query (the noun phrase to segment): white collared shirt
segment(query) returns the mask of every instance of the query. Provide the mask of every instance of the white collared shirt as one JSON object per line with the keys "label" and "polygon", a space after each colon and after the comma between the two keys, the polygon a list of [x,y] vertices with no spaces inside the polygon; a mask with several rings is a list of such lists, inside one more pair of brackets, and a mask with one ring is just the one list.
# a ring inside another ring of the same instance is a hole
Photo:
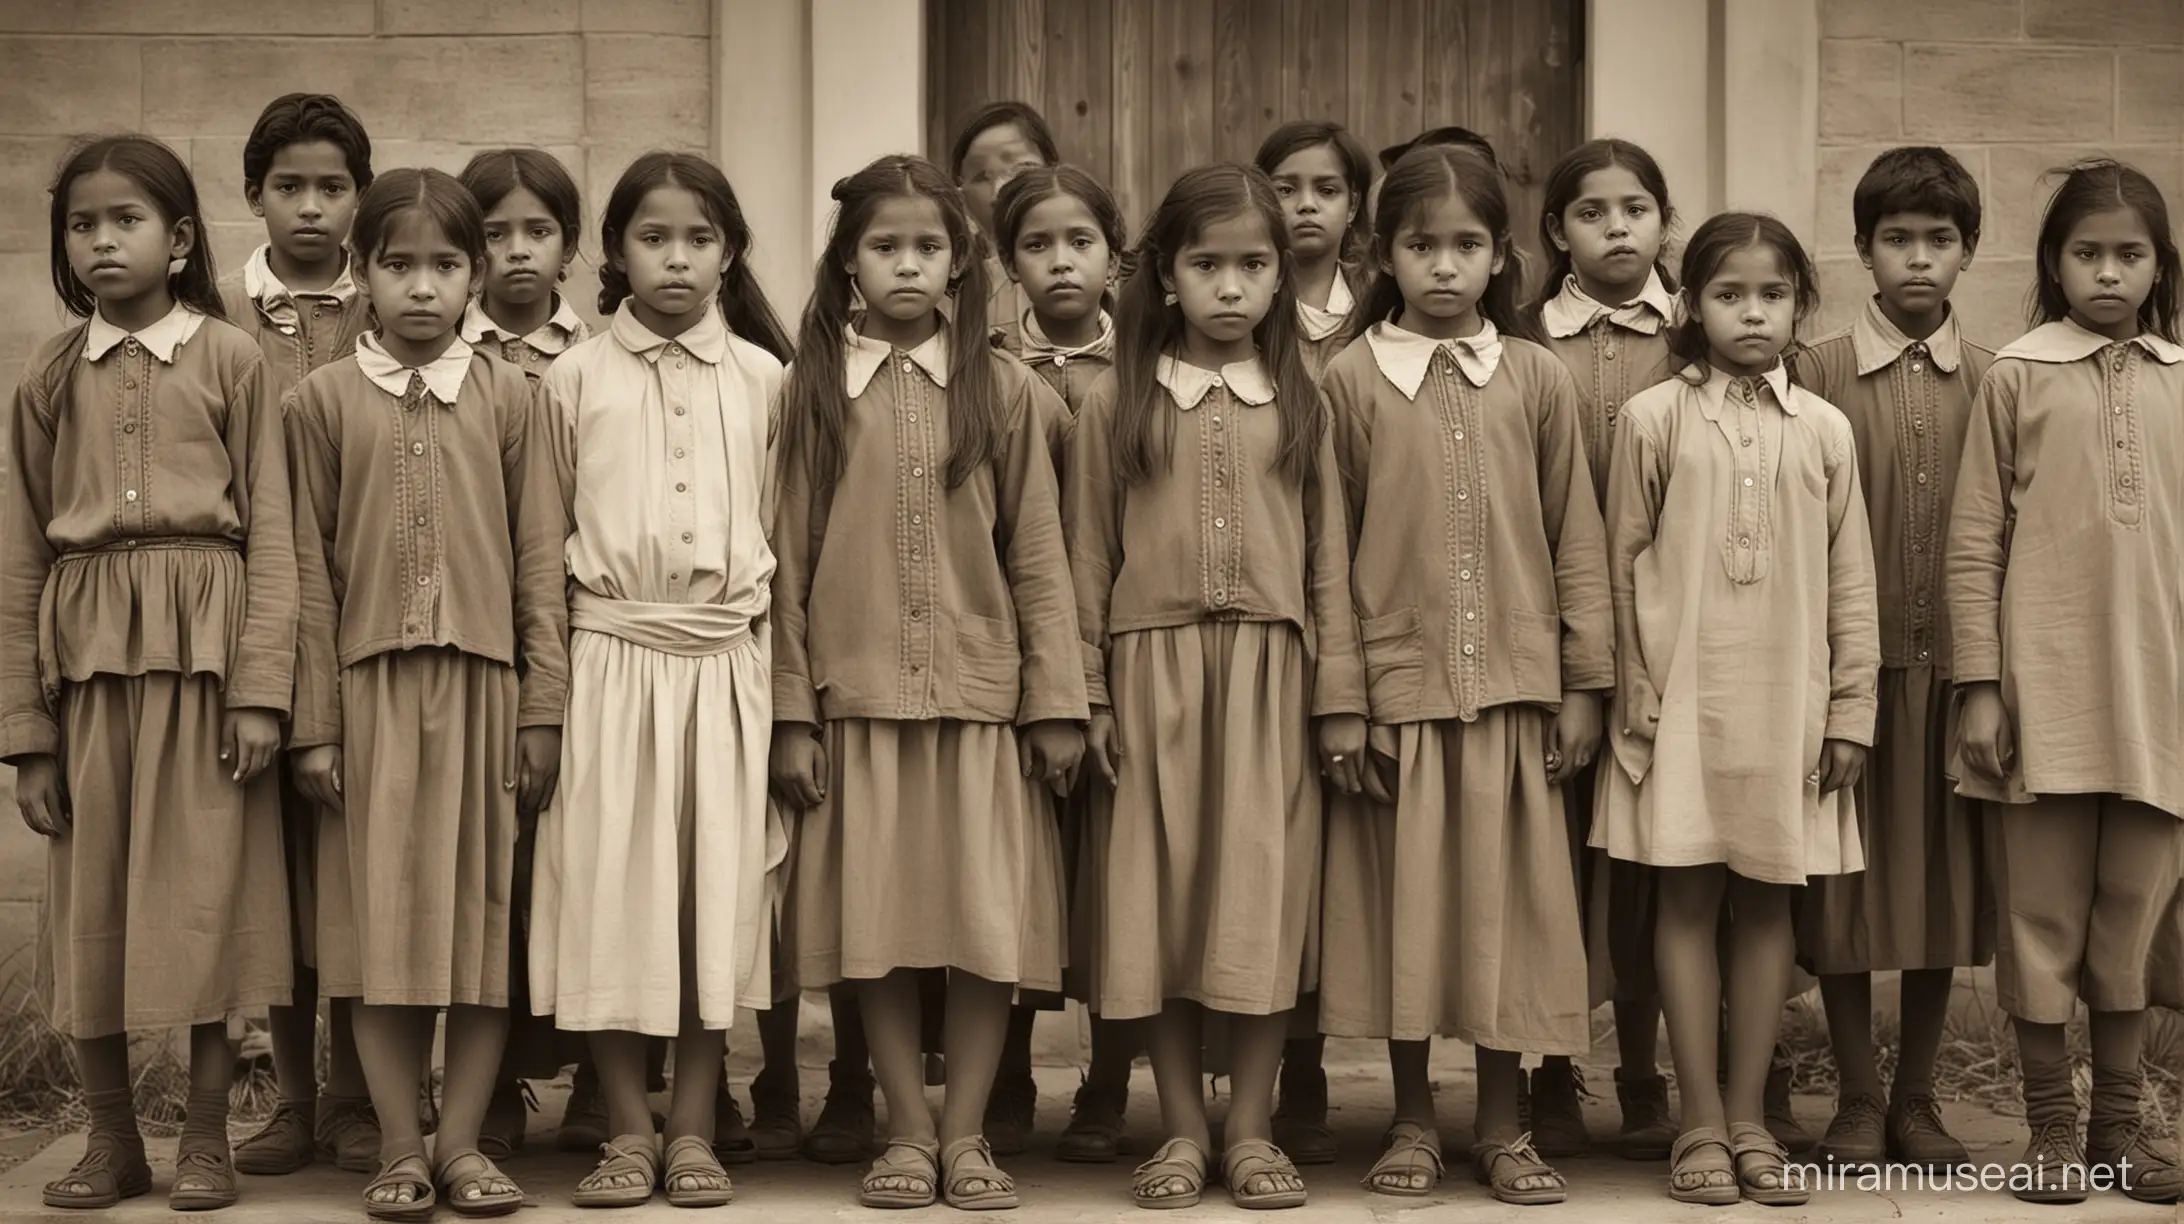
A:
{"label": "white collared shirt", "polygon": [[1374,325],[1366,334],[1367,343],[1382,374],[1408,398],[1415,400],[1436,353],[1447,351],[1465,377],[1475,387],[1484,388],[1497,370],[1504,346],[1492,322],[1481,317],[1481,330],[1471,336],[1445,340],[1434,340],[1385,321]]}
{"label": "white collared shirt", "polygon": [[1277,389],[1256,355],[1247,360],[1228,364],[1216,372],[1187,362],[1173,354],[1162,355],[1156,367],[1156,381],[1169,392],[1171,399],[1181,411],[1194,410],[1211,391],[1224,385],[1238,401],[1251,406],[1260,406],[1273,402]]}
{"label": "white collared shirt", "polygon": [[[2005,347],[1998,355],[2045,363],[2067,363],[2081,360],[2119,342],[2081,326],[2073,320],[2066,318],[2039,326]],[[2172,365],[2184,360],[2184,348],[2150,332],[2143,332],[2127,343],[2136,345],[2162,364]]]}
{"label": "white collared shirt", "polygon": [[262,244],[253,251],[242,272],[242,283],[245,294],[254,301],[267,319],[278,327],[294,328],[298,321],[296,299],[301,296],[333,300],[345,306],[357,296],[358,286],[353,276],[353,262],[345,253],[342,269],[333,283],[323,290],[298,293],[289,289],[272,271],[269,258],[270,244]]}
{"label": "white collared shirt", "polygon": [[375,332],[367,332],[357,337],[356,360],[361,371],[379,388],[391,395],[399,397],[407,394],[413,374],[421,377],[428,392],[443,405],[451,407],[457,402],[471,365],[472,348],[457,335],[444,353],[422,367],[406,366],[387,352]]}
{"label": "white collared shirt", "polygon": [[1958,369],[1961,361],[1961,333],[1955,311],[1948,310],[1941,327],[1923,341],[1916,341],[1905,335],[1884,313],[1879,295],[1873,295],[1852,325],[1851,334],[1858,375],[1869,375],[1890,365],[1915,345],[1922,345],[1940,370],[1951,373]]}
{"label": "white collared shirt", "polygon": [[106,320],[101,312],[95,311],[87,325],[85,357],[95,363],[124,340],[133,338],[162,362],[171,365],[179,348],[195,335],[204,322],[205,315],[178,301],[166,315],[137,332],[128,332]]}
{"label": "white collared shirt", "polygon": [[467,306],[460,327],[461,339],[474,346],[484,343],[504,344],[519,341],[542,354],[558,355],[586,337],[587,326],[567,299],[556,293],[556,308],[546,324],[527,334],[520,335],[509,332],[494,321],[484,309],[482,298],[473,298]]}
{"label": "white collared shirt", "polygon": [[[894,345],[866,337],[850,326],[846,331],[845,360],[845,388],[851,399],[862,395],[875,374],[896,350]],[[925,371],[936,385],[946,388],[949,357],[947,328],[944,324],[928,339],[904,354],[907,360]]]}
{"label": "white collared shirt", "polygon": [[1354,297],[1345,277],[1338,270],[1331,289],[1327,306],[1323,308],[1314,306],[1299,297],[1298,306],[1300,328],[1306,340],[1314,342],[1326,340],[1337,332],[1346,324],[1355,304]]}
{"label": "white collared shirt", "polygon": [[1648,335],[1658,334],[1661,329],[1674,321],[1676,311],[1675,298],[1669,293],[1656,268],[1650,271],[1645,285],[1637,296],[1620,306],[1610,306],[1599,302],[1584,292],[1574,274],[1566,276],[1559,292],[1542,306],[1542,324],[1551,337],[1561,339],[1576,335],[1591,326],[1602,317],[1619,326]]}

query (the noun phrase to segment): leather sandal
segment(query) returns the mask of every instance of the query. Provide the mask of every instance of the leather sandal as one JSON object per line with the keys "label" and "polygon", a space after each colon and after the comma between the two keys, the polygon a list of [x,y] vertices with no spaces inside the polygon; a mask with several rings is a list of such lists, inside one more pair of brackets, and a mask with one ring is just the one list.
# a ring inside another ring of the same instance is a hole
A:
{"label": "leather sandal", "polygon": [[170,1187],[169,1208],[178,1212],[222,1209],[234,1205],[239,1197],[235,1169],[224,1135],[216,1138],[185,1137],[177,1150],[176,1175]]}
{"label": "leather sandal", "polygon": [[152,1174],[139,1137],[128,1135],[95,1132],[87,1137],[85,1152],[67,1174],[43,1186],[43,1201],[46,1206],[67,1209],[104,1210],[123,1200],[148,1194],[152,1188]]}
{"label": "leather sandal", "polygon": [[2147,1130],[2143,1120],[2136,1116],[2117,1123],[2094,1122],[2088,1132],[2087,1164],[2094,1168],[2111,1168],[2116,1188],[2133,1200],[2152,1204],[2177,1203],[2184,1192],[2184,1169],[2173,1146],[2163,1147]]}
{"label": "leather sandal", "polygon": [[[1720,1132],[1710,1127],[1695,1127],[1678,1136],[1671,1148],[1669,1196],[1675,1201],[1697,1205],[1726,1206],[1735,1204],[1742,1199],[1733,1150]],[[1704,1155],[1710,1149],[1718,1151],[1718,1156]]]}
{"label": "leather sandal", "polygon": [[[467,1218],[488,1218],[511,1214],[523,1206],[525,1197],[521,1188],[477,1148],[454,1152],[438,1164],[437,1179],[445,1202],[457,1215]],[[488,1189],[496,1183],[505,1185],[506,1189]]]}
{"label": "leather sandal", "polygon": [[[422,1153],[411,1153],[386,1162],[362,1193],[366,1213],[369,1218],[399,1224],[419,1224],[430,1219],[437,1202],[431,1171]],[[382,1192],[393,1192],[409,1189],[413,1195],[408,1201],[375,1198]]]}
{"label": "leather sandal", "polygon": [[[1475,1176],[1480,1183],[1489,1187],[1494,1197],[1504,1203],[1520,1206],[1550,1205],[1565,1202],[1567,1195],[1566,1182],[1538,1151],[1527,1131],[1508,1143],[1482,1142],[1475,1144],[1472,1155]],[[1522,1187],[1517,1184],[1525,1178],[1552,1180],[1549,1186]]]}
{"label": "leather sandal", "polygon": [[[1265,1140],[1244,1140],[1227,1146],[1222,1155],[1223,1180],[1236,1207],[1249,1210],[1275,1210],[1301,1207],[1307,1202],[1307,1194],[1296,1166],[1278,1146]],[[1294,1187],[1254,1190],[1250,1187],[1255,1179],[1274,1180],[1284,1178],[1295,1182]]]}
{"label": "leather sandal", "polygon": [[[1421,1123],[1406,1120],[1393,1123],[1383,1137],[1383,1151],[1362,1180],[1366,1189],[1378,1194],[1406,1197],[1428,1197],[1438,1186],[1445,1170],[1438,1131]],[[1412,1184],[1422,1177],[1424,1185]]]}
{"label": "leather sandal", "polygon": [[[1802,1206],[1810,1201],[1810,1186],[1792,1180],[1789,1174],[1789,1154],[1785,1146],[1763,1125],[1746,1122],[1731,1122],[1729,1137],[1736,1178],[1742,1197],[1765,1206]],[[1771,1176],[1773,1185],[1764,1184]]]}
{"label": "leather sandal", "polygon": [[[650,1135],[628,1134],[614,1138],[601,1145],[602,1159],[579,1183],[572,1194],[573,1203],[580,1208],[615,1208],[639,1206],[649,1201],[659,1180],[660,1156],[655,1137]],[[638,1179],[630,1184],[618,1184],[631,1178]]]}
{"label": "leather sandal", "polygon": [[711,1143],[697,1136],[686,1135],[669,1142],[665,1152],[665,1166],[662,1176],[666,1201],[672,1206],[686,1208],[723,1207],[733,1200],[733,1185]]}
{"label": "leather sandal", "polygon": [[[1131,1193],[1134,1203],[1141,1208],[1156,1210],[1184,1209],[1195,1206],[1201,1201],[1208,1165],[1207,1153],[1198,1144],[1188,1138],[1173,1138],[1162,1144],[1151,1159],[1138,1166],[1134,1174]],[[1181,1182],[1185,1188],[1173,1193],[1154,1191],[1172,1182]]]}
{"label": "leather sandal", "polygon": [[[991,1146],[982,1134],[959,1138],[942,1149],[940,1164],[943,1174],[942,1197],[948,1206],[961,1210],[977,1211],[1014,1209],[1020,1205],[1014,1180],[994,1163]],[[970,1161],[968,1170],[960,1167]]]}
{"label": "leather sandal", "polygon": [[[937,1141],[892,1137],[861,1179],[859,1201],[864,1207],[882,1209],[913,1209],[931,1206],[938,1200],[939,1148]],[[881,1180],[896,1180],[914,1183],[908,1187],[877,1185]]]}

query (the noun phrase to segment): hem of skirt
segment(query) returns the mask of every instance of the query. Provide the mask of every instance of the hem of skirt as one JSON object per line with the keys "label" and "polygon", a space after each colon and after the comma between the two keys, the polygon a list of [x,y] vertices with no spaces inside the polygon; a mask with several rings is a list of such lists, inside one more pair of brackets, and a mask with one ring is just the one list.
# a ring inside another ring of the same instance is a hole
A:
{"label": "hem of skirt", "polygon": [[320,994],[327,999],[354,999],[371,1006],[426,1006],[430,1007],[471,1006],[500,1009],[508,1009],[508,994],[504,991],[494,995],[482,992],[435,989],[397,991],[376,991],[357,983],[326,983],[322,981]]}
{"label": "hem of skirt", "polygon": [[1368,1021],[1350,1022],[1340,1018],[1330,1020],[1323,1012],[1320,1025],[1323,1035],[1342,1038],[1360,1038],[1411,1042],[1437,1038],[1459,1040],[1494,1051],[1542,1056],[1585,1057],[1593,1048],[1589,1037],[1560,1039],[1519,1037],[1487,1032],[1463,1024],[1449,1024],[1421,1029],[1398,1031],[1394,1025]]}
{"label": "hem of skirt", "polygon": [[1050,977],[1025,977],[1019,969],[1011,971],[1015,976],[998,976],[988,970],[992,967],[966,964],[944,958],[906,960],[900,963],[851,965],[838,958],[829,958],[819,964],[807,958],[798,960],[796,979],[799,991],[824,989],[844,981],[875,980],[900,969],[918,970],[955,969],[995,982],[1008,984],[1024,992],[1060,993],[1062,981],[1059,971]]}
{"label": "hem of skirt", "polygon": [[72,1039],[88,1040],[125,1033],[157,1029],[167,1029],[225,1022],[237,1012],[252,1012],[269,1006],[289,1004],[294,997],[294,985],[265,986],[237,992],[233,998],[214,1009],[177,1010],[149,1015],[124,1013],[120,1018],[104,1018],[98,1023],[79,1025],[74,1018],[51,1017],[50,1022],[55,1030]]}
{"label": "hem of skirt", "polygon": [[1833,976],[1890,972],[1914,972],[1947,969],[1978,969],[1993,964],[1994,954],[1989,950],[1968,957],[1952,956],[1913,958],[1877,958],[1865,963],[1848,960],[1828,960],[1800,955],[1797,959],[1798,965],[1816,976]]}
{"label": "hem of skirt", "polygon": [[1188,1001],[1208,1010],[1237,1015],[1270,1016],[1293,1011],[1306,991],[1299,991],[1286,1003],[1271,1005],[1260,999],[1221,998],[1201,992],[1183,991],[1152,1002],[1148,1007],[1143,1000],[1105,1001],[1092,1013],[1106,1019],[1121,1021],[1141,1019],[1158,1015],[1169,1001]]}
{"label": "hem of skirt", "polygon": [[1712,866],[1719,865],[1742,877],[1755,882],[1791,886],[1804,886],[1809,879],[1828,876],[1856,874],[1858,872],[1820,872],[1786,873],[1779,878],[1754,874],[1739,868],[1737,864],[1724,857],[1701,854],[1673,861],[1615,855],[1611,848],[1610,857],[1615,860],[1633,863],[1657,869]]}

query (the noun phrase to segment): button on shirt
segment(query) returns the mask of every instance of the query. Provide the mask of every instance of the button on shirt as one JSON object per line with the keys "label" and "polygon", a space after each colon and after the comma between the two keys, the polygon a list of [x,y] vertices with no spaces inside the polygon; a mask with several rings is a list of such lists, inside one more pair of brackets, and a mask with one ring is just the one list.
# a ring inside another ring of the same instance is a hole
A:
{"label": "button on shirt", "polygon": [[1387,724],[1447,718],[1473,719],[1484,709],[1518,701],[1555,707],[1567,690],[1608,690],[1613,684],[1605,536],[1582,450],[1575,385],[1554,355],[1524,340],[1501,341],[1489,323],[1477,336],[1439,342],[1382,322],[1331,364],[1320,385],[1334,416],[1335,443],[1356,540],[1352,575],[1375,722]]}
{"label": "button on shirt", "polygon": [[460,327],[461,338],[474,348],[483,347],[529,373],[543,375],[557,357],[589,337],[591,331],[570,302],[557,293],[553,296],[554,310],[547,323],[527,334],[520,335],[504,330],[486,313],[481,298],[473,298],[467,306]]}
{"label": "button on shirt", "polygon": [[951,411],[946,328],[908,353],[851,332],[845,337],[844,388],[850,399],[844,433],[845,469],[832,484],[819,483],[792,432],[783,447],[774,590],[775,714],[778,721],[812,723],[849,718],[1027,723],[1087,717],[1047,430],[1064,408],[1048,387],[1012,358],[990,353],[998,406],[996,454],[954,488],[947,484]]}
{"label": "button on shirt", "polygon": [[1945,575],[1958,682],[2000,681],[2016,734],[2017,764],[2004,791],[1960,771],[1959,791],[1978,798],[2016,802],[2047,793],[2111,793],[2184,816],[2184,651],[2177,620],[2184,590],[2184,348],[2149,334],[2119,344],[2066,320],[2042,325],[2000,351],[1980,389],[1969,426],[1950,520]]}
{"label": "button on shirt", "polygon": [[229,321],[246,331],[257,341],[271,369],[276,394],[283,397],[311,371],[351,353],[356,340],[370,325],[369,306],[353,278],[353,265],[346,263],[334,282],[321,292],[291,292],[271,270],[269,245],[261,244],[239,271],[221,280],[219,288]]}
{"label": "button on shirt", "polygon": [[1256,358],[1212,371],[1166,356],[1157,367],[1161,411],[1154,417],[1153,436],[1173,438],[1164,463],[1156,449],[1155,474],[1143,484],[1125,486],[1115,474],[1113,436],[1117,381],[1104,376],[1087,397],[1071,451],[1067,519],[1087,677],[1095,705],[1105,705],[1105,652],[1114,634],[1225,619],[1292,622],[1317,654],[1313,715],[1368,712],[1354,614],[1348,594],[1349,548],[1331,430],[1323,433],[1310,477],[1301,484],[1276,466],[1281,432],[1275,387]]}
{"label": "button on shirt", "polygon": [[1586,294],[1573,275],[1566,277],[1560,290],[1542,306],[1541,319],[1548,346],[1563,362],[1577,384],[1583,410],[1580,419],[1596,495],[1604,499],[1615,424],[1629,397],[1671,376],[1672,367],[1667,345],[1667,330],[1677,319],[1676,299],[1654,271],[1637,297],[1619,306],[1607,306]]}
{"label": "button on shirt", "polygon": [[532,444],[533,383],[520,371],[455,340],[441,357],[418,369],[401,365],[367,333],[352,357],[314,372],[290,397],[288,407],[303,607],[294,747],[341,742],[339,670],[383,652],[441,646],[521,668],[518,726],[559,726],[567,680],[562,511],[548,446]]}

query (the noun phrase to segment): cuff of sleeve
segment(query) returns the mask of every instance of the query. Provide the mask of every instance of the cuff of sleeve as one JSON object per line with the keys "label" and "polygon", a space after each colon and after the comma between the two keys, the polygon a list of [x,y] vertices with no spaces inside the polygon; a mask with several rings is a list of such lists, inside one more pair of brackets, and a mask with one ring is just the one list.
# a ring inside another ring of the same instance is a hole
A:
{"label": "cuff of sleeve", "polygon": [[1612,660],[1603,660],[1596,663],[1566,667],[1562,679],[1562,687],[1565,692],[1602,691],[1615,689],[1617,680]]}
{"label": "cuff of sleeve", "polygon": [[230,679],[223,694],[224,705],[228,710],[245,709],[261,709],[271,711],[285,719],[292,713],[293,685],[264,678],[236,678]]}
{"label": "cuff of sleeve", "polygon": [[1370,717],[1371,710],[1367,695],[1360,686],[1349,683],[1316,685],[1311,715],[1315,718],[1346,714]]}
{"label": "cuff of sleeve", "polygon": [[324,746],[342,744],[342,728],[338,719],[316,718],[300,714],[291,726],[287,746],[291,751]]}
{"label": "cuff of sleeve", "polygon": [[1823,738],[1839,740],[1868,747],[1873,743],[1877,709],[1874,702],[1868,698],[1831,703]]}
{"label": "cuff of sleeve", "polygon": [[1089,710],[1086,704],[1059,697],[1037,697],[1027,692],[1020,702],[1015,724],[1019,728],[1046,721],[1064,721],[1081,725],[1089,721]]}
{"label": "cuff of sleeve", "polygon": [[815,690],[810,684],[777,681],[773,687],[774,721],[778,723],[804,723],[818,725],[822,723]]}
{"label": "cuff of sleeve", "polygon": [[17,713],[0,721],[0,759],[11,760],[18,757],[38,755],[57,755],[59,748],[58,724],[51,717],[41,713]]}
{"label": "cuff of sleeve", "polygon": [[1951,661],[1951,678],[1956,685],[1984,682],[1999,682],[2002,677],[2000,654],[1998,649],[1982,647],[1969,648],[1960,641],[1954,644]]}

